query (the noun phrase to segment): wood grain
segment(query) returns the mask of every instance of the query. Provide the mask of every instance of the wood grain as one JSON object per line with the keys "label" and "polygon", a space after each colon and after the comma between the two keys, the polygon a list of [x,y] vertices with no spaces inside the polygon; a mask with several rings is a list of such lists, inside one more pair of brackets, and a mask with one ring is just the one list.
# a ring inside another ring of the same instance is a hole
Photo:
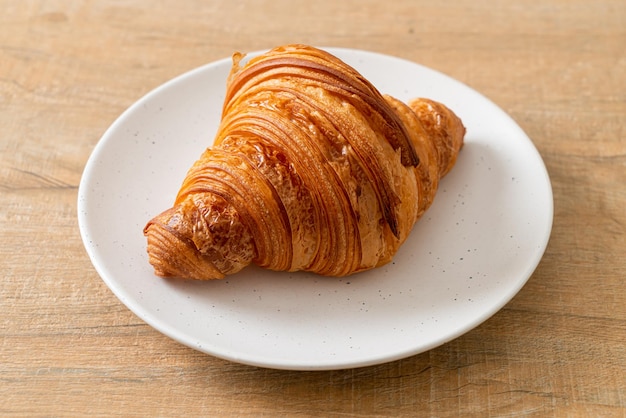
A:
{"label": "wood grain", "polygon": [[[0,288],[0,416],[80,416],[84,415],[201,416],[626,416],[626,90],[626,4],[621,0],[476,1],[462,0],[442,3],[421,1],[186,1],[0,1],[0,267],[3,279]],[[289,372],[249,367],[217,359],[179,345],[141,322],[113,296],[96,274],[82,246],[76,220],[77,189],[85,162],[101,135],[122,111],[151,89],[185,71],[240,50],[262,49],[288,42],[367,49],[403,57],[447,73],[485,94],[510,114],[531,137],[545,160],[553,185],[555,208],[553,233],[544,258],[526,286],[502,311],[469,333],[429,352],[391,363],[359,369],[323,372]]]}

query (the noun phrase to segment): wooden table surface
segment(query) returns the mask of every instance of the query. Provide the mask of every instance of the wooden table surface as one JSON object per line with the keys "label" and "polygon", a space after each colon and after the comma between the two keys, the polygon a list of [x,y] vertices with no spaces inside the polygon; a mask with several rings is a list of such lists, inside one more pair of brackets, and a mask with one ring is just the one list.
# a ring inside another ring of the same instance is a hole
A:
{"label": "wooden table surface", "polygon": [[[626,4],[623,0],[459,1],[189,1],[24,1],[0,0],[0,309],[0,416],[140,415],[145,416],[522,416],[626,416],[626,21]],[[240,50],[257,50],[293,42],[364,49],[403,57],[448,74],[486,95],[513,117],[535,143],[548,168],[554,192],[554,225],[548,248],[538,268],[518,295],[493,317],[458,339],[419,355],[386,364],[348,370],[304,372],[271,370],[232,363],[187,348],[152,329],[125,307],[104,284],[90,262],[79,236],[76,205],[78,186],[85,163],[104,131],[124,110],[151,89],[188,70]]]}

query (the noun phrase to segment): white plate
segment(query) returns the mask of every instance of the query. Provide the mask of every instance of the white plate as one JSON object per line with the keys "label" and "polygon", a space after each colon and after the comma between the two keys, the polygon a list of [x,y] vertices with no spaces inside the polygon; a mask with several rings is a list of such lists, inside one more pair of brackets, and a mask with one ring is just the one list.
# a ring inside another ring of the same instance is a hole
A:
{"label": "white plate", "polygon": [[93,265],[114,294],[143,321],[182,344],[218,357],[246,364],[282,369],[315,370],[349,368],[381,363],[421,353],[458,337],[493,315],[521,289],[536,267],[546,248],[552,226],[553,204],[550,181],[542,159],[528,137],[509,116],[482,95],[445,75],[411,62],[379,54],[355,50],[327,48],[353,66],[382,91],[404,100],[414,97],[428,97],[445,103],[460,116],[467,128],[466,142],[456,166],[441,184],[435,201],[390,265],[343,279],[325,278],[310,274],[274,273],[252,267],[226,280],[205,282],[166,280],[156,277],[148,262],[142,229],[149,219],[171,205],[189,167],[212,141],[219,120],[230,58],[195,69],[162,85],[135,103],[107,130],[88,160],[78,194],[78,218],[82,238]]}

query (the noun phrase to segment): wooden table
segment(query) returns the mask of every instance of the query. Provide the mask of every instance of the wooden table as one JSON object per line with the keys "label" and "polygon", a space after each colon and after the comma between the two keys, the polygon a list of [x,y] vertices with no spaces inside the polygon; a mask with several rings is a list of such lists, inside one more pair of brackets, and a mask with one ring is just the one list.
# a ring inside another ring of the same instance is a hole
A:
{"label": "wooden table", "polygon": [[[0,308],[0,416],[140,415],[145,416],[367,416],[626,416],[626,4],[623,0],[459,1],[216,1],[0,1],[0,224]],[[403,57],[451,75],[486,95],[511,115],[530,136],[543,157],[552,180],[555,209],[552,236],[543,260],[522,291],[495,316],[461,337],[428,352],[387,364],[350,370],[307,372],[281,371],[246,366],[211,357],[181,345],[152,329],[126,308],[100,280],[84,250],[77,224],[77,189],[85,163],[103,132],[125,109],[151,89],[188,70],[240,50],[257,50],[291,42],[365,49]]]}

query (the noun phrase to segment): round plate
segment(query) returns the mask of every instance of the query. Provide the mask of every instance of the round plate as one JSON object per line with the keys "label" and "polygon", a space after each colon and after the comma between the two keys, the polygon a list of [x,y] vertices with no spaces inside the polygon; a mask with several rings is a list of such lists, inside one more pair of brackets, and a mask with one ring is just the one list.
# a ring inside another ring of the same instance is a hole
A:
{"label": "round plate", "polygon": [[82,238],[93,265],[112,292],[143,321],[182,344],[221,358],[252,365],[281,369],[314,370],[360,367],[407,357],[441,345],[477,326],[503,307],[525,284],[542,257],[550,235],[553,213],[552,189],[543,161],[528,137],[508,115],[483,96],[463,84],[431,69],[397,58],[358,50],[327,48],[367,77],[380,91],[404,100],[422,96],[443,102],[457,113],[467,128],[466,142],[455,167],[441,183],[435,202],[418,223],[392,263],[381,268],[340,279],[301,273],[278,273],[251,267],[227,279],[204,282],[156,278],[147,258],[143,227],[150,218],[171,206],[188,168],[211,143],[219,122],[231,59],[220,60],[184,74],[153,90],[123,113],[104,134],[87,162],[78,194],[78,218]]}

